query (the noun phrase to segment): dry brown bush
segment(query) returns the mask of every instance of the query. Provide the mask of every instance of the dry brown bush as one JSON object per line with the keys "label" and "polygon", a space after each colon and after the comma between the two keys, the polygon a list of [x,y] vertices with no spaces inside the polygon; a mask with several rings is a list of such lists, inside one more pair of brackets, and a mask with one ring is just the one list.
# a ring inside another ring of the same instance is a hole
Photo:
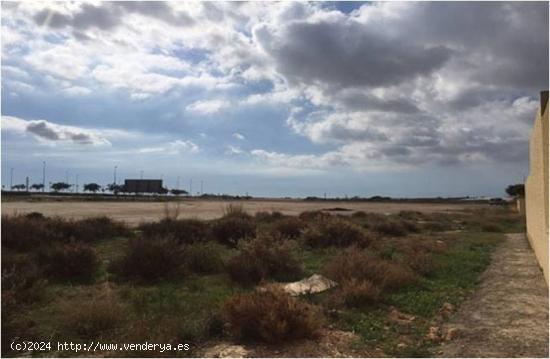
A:
{"label": "dry brown bush", "polygon": [[92,281],[100,265],[100,260],[95,250],[86,243],[78,242],[72,242],[68,243],[55,243],[48,247],[44,246],[39,250],[37,255],[39,264],[44,268],[46,274],[51,278],[57,280],[64,280],[80,282],[88,282]]}
{"label": "dry brown bush", "polygon": [[335,294],[342,303],[349,307],[361,307],[376,303],[378,301],[381,291],[371,280],[364,280],[350,279],[340,284],[340,289]]}
{"label": "dry brown bush", "polygon": [[211,227],[212,236],[221,243],[232,246],[236,246],[239,240],[255,237],[256,229],[255,219],[243,210],[242,206],[234,205],[229,205],[224,210],[224,216],[212,222]]}
{"label": "dry brown bush", "polygon": [[371,240],[367,233],[359,226],[345,219],[334,217],[319,221],[317,221],[311,224],[305,231],[303,235],[305,243],[312,247],[326,247],[330,246],[343,247],[354,245],[364,247],[368,246],[370,244]]}
{"label": "dry brown bush", "polygon": [[284,240],[280,241],[269,236],[265,235],[258,238],[245,242],[240,245],[240,253],[229,260],[227,267],[228,272],[232,280],[245,286],[254,285],[266,279],[274,279],[280,281],[286,281],[298,279],[303,272],[302,266],[293,254],[295,248],[292,242]]}
{"label": "dry brown bush", "polygon": [[369,280],[382,289],[394,289],[409,285],[415,282],[416,278],[411,269],[394,261],[384,260],[367,251],[356,248],[348,248],[342,253],[336,256],[325,265],[323,272],[327,277],[340,283],[348,281],[353,279],[358,280]]}
{"label": "dry brown bush", "polygon": [[218,273],[224,271],[224,262],[222,256],[222,252],[221,245],[213,242],[208,242],[204,243],[196,243],[189,245],[184,248],[184,259],[186,267],[192,272],[196,273],[207,274]]}
{"label": "dry brown bush", "polygon": [[284,237],[282,238],[296,239],[301,235],[302,231],[305,227],[305,223],[297,217],[288,217],[277,220],[272,223],[271,227],[270,232],[277,236]]}
{"label": "dry brown bush", "polygon": [[113,293],[108,293],[97,297],[76,303],[72,301],[66,301],[61,304],[61,317],[59,322],[62,323],[66,330],[72,332],[85,339],[89,339],[101,337],[108,338],[113,337],[113,331],[122,325],[125,319],[125,308],[119,301]]}
{"label": "dry brown bush", "polygon": [[170,238],[156,238],[138,237],[130,240],[122,256],[110,264],[109,270],[121,277],[138,281],[143,281],[147,282],[160,280],[174,276],[180,273],[184,260],[182,249],[174,239]]}
{"label": "dry brown bush", "polygon": [[242,340],[260,341],[270,343],[280,343],[307,338],[314,338],[318,336],[322,323],[322,314],[315,306],[300,301],[279,290],[273,288],[263,292],[256,291],[251,293],[235,295],[225,303],[225,313],[233,335]]}
{"label": "dry brown bush", "polygon": [[185,219],[179,220],[175,219],[165,218],[160,221],[140,224],[139,228],[146,237],[170,237],[176,239],[181,244],[188,244],[207,240],[209,236],[209,229],[208,224],[203,221],[194,219]]}

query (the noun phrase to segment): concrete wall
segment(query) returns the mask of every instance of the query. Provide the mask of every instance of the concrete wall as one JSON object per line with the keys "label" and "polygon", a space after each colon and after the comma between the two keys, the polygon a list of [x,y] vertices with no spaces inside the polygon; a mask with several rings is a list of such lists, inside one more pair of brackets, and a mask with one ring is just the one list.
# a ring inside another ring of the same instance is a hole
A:
{"label": "concrete wall", "polygon": [[548,91],[541,92],[541,104],[536,117],[529,145],[530,164],[529,175],[525,183],[526,217],[527,236],[543,271],[547,284],[549,279],[549,265],[548,261],[549,239],[549,212],[548,203],[549,199],[548,194],[549,180],[548,176],[549,166],[549,154],[548,150],[549,142]]}

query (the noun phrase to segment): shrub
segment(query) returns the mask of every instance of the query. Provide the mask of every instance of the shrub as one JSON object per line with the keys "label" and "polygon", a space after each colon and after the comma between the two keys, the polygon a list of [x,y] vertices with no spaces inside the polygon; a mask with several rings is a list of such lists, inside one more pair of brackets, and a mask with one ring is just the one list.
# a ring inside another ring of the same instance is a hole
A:
{"label": "shrub", "polygon": [[492,223],[486,223],[481,225],[481,230],[484,232],[491,232],[500,233],[504,232],[504,229],[500,225]]}
{"label": "shrub", "polygon": [[233,335],[244,340],[261,341],[269,343],[279,343],[307,338],[313,338],[318,337],[322,322],[320,311],[315,307],[291,297],[280,290],[270,289],[263,292],[255,292],[235,295],[225,303],[225,313]]}
{"label": "shrub", "polygon": [[381,292],[379,288],[370,280],[363,280],[351,279],[341,283],[341,287],[337,295],[341,297],[341,301],[348,307],[362,307],[377,302]]}
{"label": "shrub", "polygon": [[276,221],[272,224],[271,228],[271,232],[275,235],[280,236],[284,238],[295,239],[299,237],[305,225],[303,221],[296,217],[287,217],[289,218],[284,218]]}
{"label": "shrub", "polygon": [[281,212],[277,211],[268,212],[266,211],[260,211],[255,214],[255,218],[257,222],[270,223],[277,220],[284,218],[284,216]]}
{"label": "shrub", "polygon": [[323,269],[323,273],[329,278],[341,283],[354,279],[357,280],[369,280],[382,289],[393,289],[412,284],[416,279],[412,270],[406,266],[387,260],[380,259],[371,253],[357,248],[350,248],[345,251],[328,262]]}
{"label": "shrub", "polygon": [[44,277],[42,272],[29,255],[9,255],[3,250],[2,257],[1,284],[2,292],[2,308],[11,308],[21,304],[31,303],[40,299],[47,281]]}
{"label": "shrub", "polygon": [[261,281],[269,278],[281,281],[286,281],[299,278],[303,271],[302,267],[293,254],[293,248],[290,242],[286,241],[277,241],[270,237],[263,237],[254,239],[241,245],[239,254],[230,259],[227,268],[230,276],[232,280],[243,285],[254,285]]}
{"label": "shrub", "polygon": [[350,216],[353,218],[361,219],[369,217],[365,211],[356,211]]}
{"label": "shrub", "polygon": [[47,275],[52,278],[60,280],[67,280],[81,282],[88,282],[93,279],[100,265],[100,261],[94,249],[85,243],[79,242],[72,242],[70,243],[61,243],[55,244],[49,247],[44,247],[39,250],[38,255],[38,261],[44,268]]}
{"label": "shrub", "polygon": [[224,265],[221,250],[217,244],[213,243],[195,243],[185,247],[184,251],[185,255],[185,264],[192,272],[206,274],[218,273],[224,270]]}
{"label": "shrub", "polygon": [[209,229],[207,224],[203,221],[192,219],[179,220],[175,219],[165,218],[158,222],[144,223],[140,224],[139,228],[146,237],[170,237],[176,239],[181,244],[188,244],[206,240],[209,235]]}
{"label": "shrub", "polygon": [[396,215],[402,219],[418,221],[419,220],[423,220],[427,217],[422,212],[409,210],[402,210]]}
{"label": "shrub", "polygon": [[398,237],[400,236],[404,236],[408,233],[402,222],[392,221],[385,221],[375,225],[374,230],[379,233],[383,235]]}
{"label": "shrub", "polygon": [[370,239],[362,228],[359,226],[346,220],[339,218],[332,218],[321,221],[318,221],[307,229],[303,236],[305,243],[313,247],[326,247],[331,246],[344,247],[352,245],[356,245],[364,247],[370,243]]}
{"label": "shrub", "polygon": [[329,213],[324,212],[320,211],[305,211],[301,213],[300,213],[298,217],[300,219],[304,221],[315,221],[324,220],[329,218],[333,216]]}
{"label": "shrub", "polygon": [[110,271],[122,277],[139,281],[144,281],[149,282],[167,278],[173,276],[179,272],[184,261],[183,254],[181,249],[176,240],[169,238],[154,238],[138,237],[130,240],[124,252],[123,256],[111,263]]}
{"label": "shrub", "polygon": [[80,240],[88,242],[121,236],[122,237],[131,235],[131,231],[124,223],[113,220],[105,216],[98,217],[91,217],[67,223],[67,227],[68,233],[65,234],[65,238],[73,237],[77,240]]}
{"label": "shrub", "polygon": [[127,226],[120,222],[116,222],[106,217],[100,217],[88,218],[80,220],[67,220],[59,218],[48,218],[37,215],[32,215],[28,216],[2,216],[2,246],[20,250],[30,250],[38,247],[43,244],[49,244],[56,241],[67,242],[74,240],[89,242],[116,236],[126,236],[132,234]]}
{"label": "shrub", "polygon": [[417,273],[424,275],[427,275],[433,273],[437,267],[436,263],[431,255],[424,253],[420,251],[411,251],[406,255],[404,259],[404,263]]}
{"label": "shrub", "polygon": [[125,308],[120,302],[110,294],[82,302],[75,303],[68,301],[64,302],[61,307],[62,315],[61,323],[70,331],[86,339],[96,338],[106,333],[105,337],[112,337],[107,333],[113,330],[120,326],[124,319],[125,315]]}
{"label": "shrub", "polygon": [[211,228],[213,237],[221,243],[235,247],[239,240],[254,237],[256,230],[256,226],[253,218],[246,213],[242,214],[236,212],[232,212],[213,222]]}

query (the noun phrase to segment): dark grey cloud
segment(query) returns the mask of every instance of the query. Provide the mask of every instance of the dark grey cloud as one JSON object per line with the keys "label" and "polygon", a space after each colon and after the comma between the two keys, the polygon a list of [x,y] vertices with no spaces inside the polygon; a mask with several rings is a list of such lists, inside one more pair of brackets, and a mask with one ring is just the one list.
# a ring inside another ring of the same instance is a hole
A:
{"label": "dark grey cloud", "polygon": [[451,55],[452,51],[443,45],[433,46],[416,45],[402,41],[398,38],[386,37],[352,20],[339,19],[341,21],[301,22],[293,22],[274,33],[267,28],[257,29],[255,34],[263,47],[275,60],[278,71],[291,81],[308,84],[326,84],[339,88],[363,86],[374,87],[395,85],[422,75],[427,75],[442,67]]}
{"label": "dark grey cloud", "polygon": [[400,34],[410,41],[419,41],[443,44],[453,47],[457,52],[457,56],[469,57],[471,62],[468,68],[464,68],[465,73],[469,73],[472,79],[484,84],[527,88],[536,90],[548,88],[548,48],[549,42],[548,21],[548,2],[522,2],[502,1],[500,2],[425,2],[414,4],[400,23]]}
{"label": "dark grey cloud", "polygon": [[56,141],[60,139],[59,133],[51,127],[44,121],[37,121],[39,122],[29,123],[26,128],[26,131],[42,138],[53,141]]}
{"label": "dark grey cloud", "polygon": [[334,96],[334,100],[338,101],[345,109],[355,111],[384,111],[402,113],[416,113],[420,111],[416,105],[410,100],[406,98],[383,99],[356,89],[352,89],[348,91],[345,90],[337,92]]}
{"label": "dark grey cloud", "polygon": [[97,143],[99,139],[90,134],[77,130],[53,125],[43,120],[30,122],[26,127],[26,131],[34,135],[49,141],[71,141],[80,144],[92,144]]}

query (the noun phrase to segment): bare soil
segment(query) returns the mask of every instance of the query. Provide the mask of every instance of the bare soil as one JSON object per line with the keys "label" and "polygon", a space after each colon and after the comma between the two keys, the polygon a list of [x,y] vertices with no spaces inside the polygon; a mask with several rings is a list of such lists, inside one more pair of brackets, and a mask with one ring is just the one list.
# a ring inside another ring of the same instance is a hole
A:
{"label": "bare soil", "polygon": [[[454,212],[484,206],[484,205],[466,203],[462,204],[446,203],[394,203],[356,202],[311,202],[292,200],[265,200],[231,201],[199,200],[192,199],[178,202],[149,202],[76,201],[42,202],[19,201],[1,202],[2,214],[22,214],[32,212],[40,212],[47,216],[59,216],[76,219],[103,215],[135,225],[145,221],[154,221],[163,218],[167,209],[171,212],[179,211],[179,218],[213,219],[222,216],[225,207],[230,204],[242,205],[246,211],[252,214],[261,211],[279,211],[288,215],[296,215],[305,211],[333,209],[339,209],[331,212],[348,215],[356,211],[372,212],[390,214],[405,210],[419,211],[427,213],[440,212]],[[349,209],[349,211],[342,211],[342,209]]]}
{"label": "bare soil", "polygon": [[548,289],[542,274],[527,240],[523,234],[508,234],[504,243],[494,252],[491,264],[481,277],[481,283],[471,297],[461,305],[456,313],[444,327],[444,332],[451,328],[456,328],[458,335],[456,339],[442,344],[437,354],[441,357],[543,357],[548,358],[549,353],[548,338]]}

